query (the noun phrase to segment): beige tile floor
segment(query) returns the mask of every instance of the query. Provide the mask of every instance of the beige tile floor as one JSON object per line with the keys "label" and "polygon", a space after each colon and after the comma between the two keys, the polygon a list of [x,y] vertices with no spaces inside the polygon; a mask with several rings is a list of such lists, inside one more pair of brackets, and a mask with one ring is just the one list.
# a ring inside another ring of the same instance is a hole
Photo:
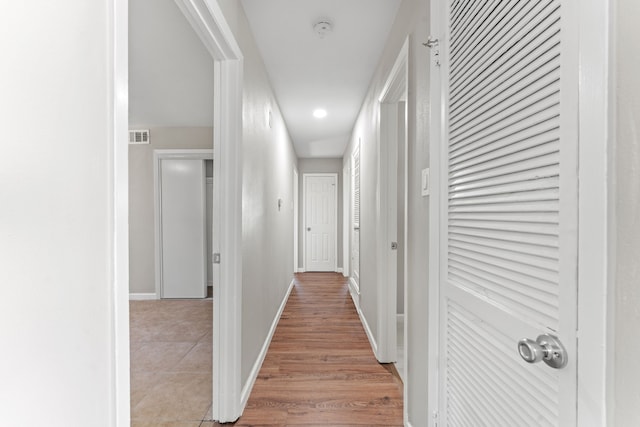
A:
{"label": "beige tile floor", "polygon": [[212,364],[212,300],[174,300],[130,301],[131,390],[131,411],[132,427],[204,427],[216,425],[210,421]]}

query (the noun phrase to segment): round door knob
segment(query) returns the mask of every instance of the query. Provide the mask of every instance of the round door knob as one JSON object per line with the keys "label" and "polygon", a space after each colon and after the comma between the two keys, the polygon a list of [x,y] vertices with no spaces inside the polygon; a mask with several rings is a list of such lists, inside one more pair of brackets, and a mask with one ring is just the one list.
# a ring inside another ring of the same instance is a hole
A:
{"label": "round door knob", "polygon": [[543,347],[535,341],[526,338],[519,341],[518,346],[518,350],[520,355],[526,362],[531,363],[536,363],[542,361],[545,355]]}
{"label": "round door knob", "polygon": [[568,359],[567,353],[563,346],[557,337],[549,334],[544,334],[537,337],[536,341],[527,338],[521,339],[518,343],[518,351],[523,360],[529,363],[536,363],[543,361],[549,366],[556,369],[560,369],[566,366]]}
{"label": "round door knob", "polygon": [[311,227],[309,227],[308,226],[307,231],[311,231]]}

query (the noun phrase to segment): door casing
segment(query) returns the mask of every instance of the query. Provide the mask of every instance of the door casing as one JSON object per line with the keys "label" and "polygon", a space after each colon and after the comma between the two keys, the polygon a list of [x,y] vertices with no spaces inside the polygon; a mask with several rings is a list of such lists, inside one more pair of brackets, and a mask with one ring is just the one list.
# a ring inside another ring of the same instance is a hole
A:
{"label": "door casing", "polygon": [[294,225],[293,234],[294,238],[293,247],[293,260],[294,266],[293,271],[294,273],[298,272],[299,266],[299,198],[299,174],[298,170],[294,168],[293,171],[293,207]]}
{"label": "door casing", "polygon": [[[570,29],[576,33],[579,66],[578,111],[579,152],[578,157],[578,293],[577,310],[578,314],[577,353],[579,360],[577,376],[577,426],[613,425],[611,386],[609,382],[613,372],[612,317],[613,297],[611,293],[613,256],[611,238],[607,232],[614,215],[612,164],[614,109],[614,91],[611,48],[612,38],[612,1],[585,0],[571,10],[578,14],[575,27]],[[439,405],[438,366],[440,354],[439,343],[440,315],[439,311],[441,260],[446,255],[441,252],[442,209],[446,206],[445,193],[441,187],[446,184],[446,153],[442,146],[444,126],[445,93],[438,63],[441,48],[431,49],[430,70],[431,127],[429,142],[431,176],[429,214],[429,262],[428,397],[427,408],[431,425],[436,425]],[[432,39],[443,40],[446,20],[444,16],[445,8],[441,2],[431,2],[430,34]]]}
{"label": "door casing", "polygon": [[[397,197],[398,144],[407,144],[406,131],[403,142],[398,140],[398,127],[406,125],[398,123],[398,102],[406,100],[408,81],[408,39],[406,39],[391,70],[378,100],[380,108],[380,129],[378,135],[378,167],[376,203],[377,258],[378,328],[378,337],[376,337],[376,358],[383,363],[395,362],[397,357],[397,269],[406,267],[397,265],[397,252],[391,249],[391,242],[397,241]],[[404,241],[406,254],[406,237]],[[405,308],[407,307],[405,292]],[[405,322],[405,338],[407,326]],[[401,160],[406,163],[406,158]]]}

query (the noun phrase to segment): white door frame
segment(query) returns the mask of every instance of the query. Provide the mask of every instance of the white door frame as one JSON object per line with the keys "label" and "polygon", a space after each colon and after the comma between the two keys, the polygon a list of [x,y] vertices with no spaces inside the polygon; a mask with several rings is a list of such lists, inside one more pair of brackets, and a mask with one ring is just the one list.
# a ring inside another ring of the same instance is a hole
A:
{"label": "white door frame", "polygon": [[[397,171],[397,165],[391,165],[390,161],[397,159],[398,129],[397,116],[397,104],[406,97],[408,81],[408,39],[406,39],[400,51],[378,99],[380,106],[380,129],[378,135],[378,171],[376,189],[377,270],[378,320],[378,333],[376,349],[376,357],[379,362],[386,363],[396,362],[397,356],[397,272],[392,267],[393,262],[398,263],[391,256],[391,236],[397,234],[397,218],[390,218],[388,207],[393,203],[393,208],[397,210],[397,200],[390,200],[390,193],[397,190],[397,180],[390,177],[390,171]],[[391,155],[393,149],[397,155]]]}
{"label": "white door frame", "polygon": [[109,2],[110,12],[108,24],[109,37],[107,41],[110,45],[112,54],[107,60],[111,68],[107,77],[111,80],[110,107],[113,113],[108,119],[113,123],[109,137],[113,139],[113,145],[105,161],[109,162],[113,180],[112,195],[110,202],[111,209],[109,216],[112,220],[110,227],[111,234],[110,239],[113,264],[109,265],[112,284],[109,293],[112,324],[111,351],[111,386],[110,395],[112,400],[110,404],[109,419],[104,422],[109,425],[126,426],[130,425],[130,376],[129,303],[129,225],[128,122],[129,99],[128,94],[128,0],[114,0]]}
{"label": "white door frame", "polygon": [[296,167],[293,170],[293,209],[294,225],[293,234],[294,238],[293,247],[293,272],[297,273],[299,269],[299,201],[299,173]]}
{"label": "white door frame", "polygon": [[[155,289],[156,299],[160,299],[162,294],[163,273],[162,262],[162,236],[161,232],[162,228],[161,219],[161,170],[160,165],[162,160],[171,159],[211,160],[213,160],[213,149],[155,149],[153,153],[154,201],[154,235],[155,271]],[[210,262],[207,258],[206,263]]]}
{"label": "white door frame", "polygon": [[[336,184],[334,194],[334,228],[333,232],[334,236],[334,260],[333,271],[337,272],[337,223],[337,207],[338,179],[338,173],[303,173],[303,212],[302,216],[303,220],[303,229],[306,231],[307,226],[306,211],[306,202],[307,198],[306,185],[308,177],[333,177]],[[306,271],[307,267],[306,258],[307,253],[306,242],[306,232],[303,232],[303,271]]]}
{"label": "white door frame", "polygon": [[[578,123],[579,131],[578,187],[579,197],[578,253],[578,350],[577,425],[581,427],[607,425],[612,422],[612,395],[607,379],[611,377],[613,368],[613,347],[610,343],[612,323],[611,269],[613,265],[613,250],[607,230],[614,217],[614,202],[611,198],[613,184],[611,162],[612,154],[611,129],[614,124],[612,70],[610,51],[612,6],[610,1],[582,0],[578,6],[572,5],[571,10],[578,13],[577,24],[579,66],[580,70]],[[431,126],[429,147],[431,175],[431,191],[429,213],[429,307],[428,410],[431,426],[436,425],[439,403],[438,370],[439,348],[439,285],[442,272],[440,242],[442,238],[440,220],[445,217],[446,193],[442,187],[446,182],[446,154],[442,148],[444,125],[444,95],[439,67],[434,56],[438,49],[432,49],[430,61]],[[431,37],[442,41],[444,34],[443,6],[440,2],[431,2]]]}

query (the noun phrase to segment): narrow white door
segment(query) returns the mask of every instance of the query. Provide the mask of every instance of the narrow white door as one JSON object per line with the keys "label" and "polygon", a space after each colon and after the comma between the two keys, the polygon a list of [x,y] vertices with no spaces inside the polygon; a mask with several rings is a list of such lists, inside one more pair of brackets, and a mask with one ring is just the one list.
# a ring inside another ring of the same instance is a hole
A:
{"label": "narrow white door", "polygon": [[179,159],[163,159],[160,164],[161,242],[161,298],[202,298],[206,296],[206,199],[205,162],[201,160]]}
{"label": "narrow white door", "polygon": [[[576,426],[576,417],[577,167],[577,27],[569,21],[576,14],[574,1],[546,0],[537,2],[449,0],[446,7],[447,36],[443,43],[444,53],[442,75],[445,91],[445,191],[442,229],[440,303],[439,426]],[[534,340],[544,334],[558,338],[566,351],[567,365],[557,370],[544,362],[528,363],[522,359],[539,353],[557,361],[556,355]],[[531,340],[517,345],[524,337]]]}
{"label": "narrow white door", "polygon": [[337,185],[337,175],[333,174],[327,175],[320,175],[304,174],[305,192],[305,271],[336,271],[336,255],[337,213],[336,209]]}

